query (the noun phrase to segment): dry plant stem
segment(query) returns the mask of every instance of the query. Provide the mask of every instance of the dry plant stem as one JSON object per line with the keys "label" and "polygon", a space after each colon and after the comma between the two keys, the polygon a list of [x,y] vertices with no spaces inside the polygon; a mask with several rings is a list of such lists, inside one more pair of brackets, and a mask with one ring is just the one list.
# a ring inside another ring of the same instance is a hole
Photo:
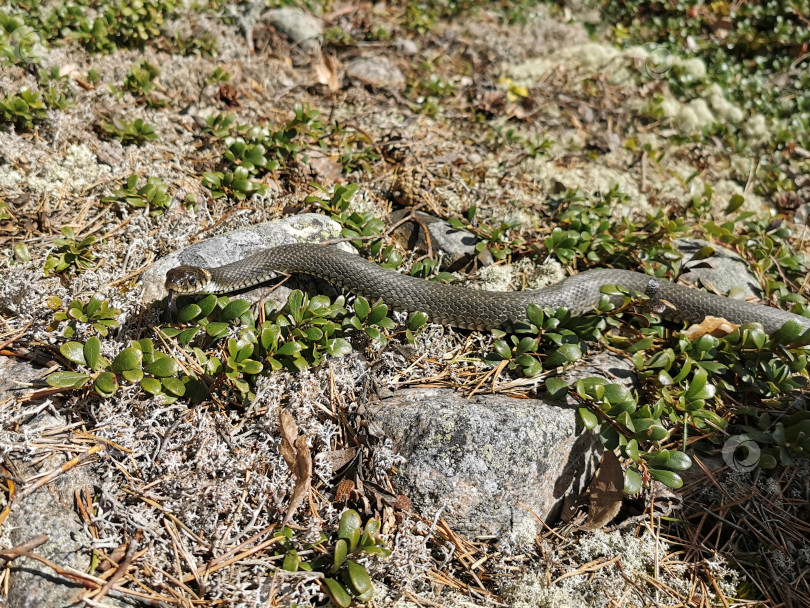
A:
{"label": "dry plant stem", "polygon": [[97,540],[99,537],[97,526],[90,516],[90,512],[92,509],[92,499],[89,493],[89,489],[86,485],[83,491],[77,488],[74,493],[74,500],[77,506],[79,512],[93,539]]}
{"label": "dry plant stem", "polygon": [[709,580],[714,590],[717,597],[722,601],[724,608],[730,608],[728,603],[722,591],[718,585],[715,579],[708,568],[704,566],[704,571],[705,575]]}
{"label": "dry plant stem", "polygon": [[0,342],[0,351],[10,346],[17,340],[23,337],[33,322],[29,321],[21,330],[10,338],[3,342]]}
{"label": "dry plant stem", "polygon": [[575,576],[589,572],[596,572],[612,564],[620,562],[623,555],[619,554],[608,560],[604,560],[604,558],[598,558],[587,563],[574,570],[560,576],[551,583],[556,584],[565,579],[570,577]]}
{"label": "dry plant stem", "polygon": [[[172,539],[178,575],[182,577],[183,569],[180,564],[180,557],[185,562],[198,590],[204,590],[205,586],[199,575],[195,560],[184,543],[176,527],[172,525],[170,521],[164,519],[163,524]],[[182,587],[190,592],[192,591],[184,586]],[[196,593],[194,598],[197,599]]]}
{"label": "dry plant stem", "polygon": [[2,525],[10,513],[17,491],[17,486],[20,482],[6,467],[0,464],[0,479],[5,479],[8,490],[8,502],[0,513],[0,527]]}
{"label": "dry plant stem", "polygon": [[[269,547],[282,541],[284,537],[274,537],[261,542],[255,546],[240,553],[233,554],[234,550],[209,562],[201,571],[202,576],[206,576],[226,567],[243,560]],[[276,526],[270,526],[269,528],[244,542],[240,547],[244,546],[259,536],[268,531]],[[193,574],[187,574],[182,577],[181,581],[185,583],[189,582],[195,578]],[[227,558],[225,556],[232,555]]]}
{"label": "dry plant stem", "polygon": [[480,380],[468,394],[467,397],[469,399],[473,397],[488,378],[493,377],[493,393],[495,383],[499,375],[508,364],[510,362],[504,359],[496,366],[492,368],[482,376]]}
{"label": "dry plant stem", "polygon": [[45,535],[37,535],[27,541],[7,550],[0,551],[0,569],[4,569],[7,565],[17,557],[21,556],[25,556],[31,551],[37,547],[49,541],[49,537]]}
{"label": "dry plant stem", "polygon": [[539,516],[536,512],[523,502],[519,500],[517,502],[533,516],[541,525],[547,529],[548,533],[552,534],[557,537],[557,539],[563,542],[567,539],[559,534],[545,522],[545,520]]}
{"label": "dry plant stem", "polygon": [[166,510],[162,504],[154,500],[131,488],[124,487],[123,491],[133,496],[138,498],[148,505],[158,510],[173,522],[200,545],[205,546],[207,545],[206,541],[196,534],[176,516]]}
{"label": "dry plant stem", "polygon": [[107,447],[105,444],[96,444],[87,451],[77,456],[64,464],[41,477],[33,485],[25,487],[20,493],[19,498],[22,499],[30,495],[37,490],[73,468],[86,462],[95,454],[105,451]]}
{"label": "dry plant stem", "polygon": [[[21,551],[17,556],[23,556],[39,562],[51,569],[58,575],[67,578],[80,585],[96,589],[100,588],[104,585],[105,581],[95,576],[80,572],[71,568],[65,567],[64,568],[53,562],[43,557],[29,551]],[[0,552],[1,557],[4,552]]]}
{"label": "dry plant stem", "polygon": [[130,542],[125,554],[124,558],[108,580],[97,592],[91,592],[86,594],[86,598],[91,598],[96,601],[100,600],[110,592],[117,581],[123,577],[134,560],[136,554],[143,534],[138,530],[135,536]]}

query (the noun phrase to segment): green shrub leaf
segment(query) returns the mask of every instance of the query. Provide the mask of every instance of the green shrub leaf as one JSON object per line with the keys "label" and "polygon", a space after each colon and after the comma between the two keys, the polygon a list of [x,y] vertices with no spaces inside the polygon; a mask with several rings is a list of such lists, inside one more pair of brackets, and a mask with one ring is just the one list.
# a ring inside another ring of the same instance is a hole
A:
{"label": "green shrub leaf", "polygon": [[61,354],[71,361],[78,364],[83,365],[87,365],[84,352],[84,346],[78,342],[67,342],[61,345],[60,350]]}
{"label": "green shrub leaf", "polygon": [[60,388],[81,388],[91,377],[87,374],[69,371],[60,371],[49,375],[46,380],[49,386]]}
{"label": "green shrub leaf", "polygon": [[629,495],[634,495],[641,491],[642,481],[640,474],[636,469],[630,467],[625,471],[624,482],[624,492]]}
{"label": "green shrub leaf", "polygon": [[120,352],[115,358],[112,363],[112,370],[119,373],[125,371],[132,370],[138,368],[142,365],[143,353],[139,348],[129,347]]}
{"label": "green shrub leaf", "polygon": [[346,568],[343,572],[343,580],[356,595],[361,595],[373,590],[372,582],[365,568],[353,561],[349,560]]}
{"label": "green shrub leaf", "polygon": [[182,381],[175,377],[164,377],[161,381],[162,386],[171,393],[178,396],[183,396],[186,390],[185,386]]}
{"label": "green shrub leaf", "polygon": [[153,395],[157,395],[161,394],[162,390],[162,386],[159,380],[151,377],[146,377],[141,380],[140,384],[143,389],[147,392]]}
{"label": "green shrub leaf", "polygon": [[653,478],[672,489],[680,489],[683,485],[683,480],[678,474],[672,471],[666,470],[649,468],[648,471]]}
{"label": "green shrub leaf", "polygon": [[93,336],[87,340],[84,346],[84,357],[87,362],[87,365],[94,371],[99,368],[102,360],[100,355],[101,351],[101,342],[98,337]]}
{"label": "green shrub leaf", "polygon": [[230,302],[221,312],[220,317],[223,321],[229,321],[239,317],[250,309],[250,303],[243,299],[238,299]]}
{"label": "green shrub leaf", "polygon": [[179,370],[179,366],[173,358],[169,357],[162,357],[155,360],[144,368],[144,371],[159,378],[164,378],[176,375]]}
{"label": "green shrub leaf", "polygon": [[183,308],[178,314],[177,319],[180,323],[187,323],[196,318],[201,314],[202,310],[199,305],[192,303]]}
{"label": "green shrub leaf", "polygon": [[339,582],[330,578],[324,578],[323,583],[327,593],[335,604],[341,608],[348,608],[352,602],[352,598]]}
{"label": "green shrub leaf", "polygon": [[116,392],[119,387],[116,376],[111,372],[104,372],[95,379],[94,387],[97,393],[103,397],[110,397]]}

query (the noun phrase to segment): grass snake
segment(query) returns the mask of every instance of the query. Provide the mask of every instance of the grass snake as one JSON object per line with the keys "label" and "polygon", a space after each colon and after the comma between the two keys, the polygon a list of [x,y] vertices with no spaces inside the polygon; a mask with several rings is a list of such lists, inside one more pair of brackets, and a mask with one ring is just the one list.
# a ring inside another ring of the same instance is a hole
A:
{"label": "grass snake", "polygon": [[[592,269],[572,276],[557,284],[540,289],[512,292],[494,292],[438,283],[388,270],[359,256],[333,247],[310,243],[279,246],[261,251],[236,262],[214,268],[183,265],[169,270],[166,276],[166,287],[170,294],[221,293],[236,291],[268,281],[280,274],[303,273],[317,277],[373,301],[381,298],[388,306],[401,311],[422,311],[434,322],[469,329],[486,330],[496,328],[509,328],[526,317],[526,306],[531,303],[554,309],[564,307],[576,316],[591,311],[600,302],[602,285],[615,285],[643,293],[647,290],[651,277],[645,274],[621,269]],[[659,280],[658,295],[666,318],[689,323],[700,322],[707,316],[722,317],[736,324],[759,322],[768,334],[776,332],[788,320],[797,320],[804,330],[810,328],[810,319],[773,307],[724,297],[664,280]]]}

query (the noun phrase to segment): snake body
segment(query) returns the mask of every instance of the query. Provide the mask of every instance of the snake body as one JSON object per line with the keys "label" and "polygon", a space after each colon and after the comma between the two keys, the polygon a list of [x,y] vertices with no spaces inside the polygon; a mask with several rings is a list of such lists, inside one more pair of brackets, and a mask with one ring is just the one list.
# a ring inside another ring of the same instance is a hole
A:
{"label": "snake body", "polygon": [[[526,306],[531,303],[554,309],[564,307],[576,316],[592,310],[600,302],[602,285],[615,285],[643,293],[647,288],[651,277],[642,273],[617,269],[595,269],[576,274],[557,284],[540,289],[514,292],[493,292],[437,283],[389,270],[358,256],[330,246],[305,243],[280,246],[261,251],[236,262],[214,268],[179,266],[167,272],[166,289],[179,294],[232,292],[265,282],[281,273],[302,273],[318,277],[372,301],[382,299],[389,307],[406,312],[422,311],[434,322],[470,329],[484,330],[509,327],[526,318]],[[810,319],[776,308],[721,296],[659,279],[660,288],[657,295],[664,307],[664,317],[689,323],[700,322],[709,314],[739,324],[757,321],[769,335],[780,329],[785,322],[795,319],[804,330],[810,329]]]}

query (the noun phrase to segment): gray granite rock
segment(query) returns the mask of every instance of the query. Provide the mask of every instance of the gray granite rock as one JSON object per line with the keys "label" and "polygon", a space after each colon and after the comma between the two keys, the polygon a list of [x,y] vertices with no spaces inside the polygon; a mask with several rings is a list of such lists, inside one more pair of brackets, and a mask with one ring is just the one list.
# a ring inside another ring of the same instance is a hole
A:
{"label": "gray granite rock", "polygon": [[[447,221],[417,210],[416,216],[421,223],[426,226],[431,239],[431,243],[434,253],[441,252],[443,256],[443,267],[452,270],[464,265],[476,255],[475,249],[478,239],[474,234],[466,230],[453,228]],[[405,249],[413,250],[417,247],[426,251],[427,247],[424,231],[418,222],[410,221],[399,227],[395,234]],[[402,209],[391,214],[390,223],[395,224],[410,213],[411,209]]]}
{"label": "gray granite rock", "polygon": [[[14,547],[42,534],[48,537],[48,542],[35,548],[33,552],[54,562],[60,566],[86,572],[90,565],[92,540],[76,512],[74,501],[74,492],[96,483],[87,467],[76,467],[32,494],[16,501],[4,526]],[[38,561],[20,556],[11,563],[8,584],[7,608],[60,608],[74,605],[70,600],[83,589],[74,582],[58,575]],[[59,453],[38,462],[36,469],[24,463],[17,463],[17,471],[26,478],[42,472],[47,472],[64,464],[66,458]],[[63,427],[65,422],[44,411],[25,425],[31,433],[38,429]],[[110,598],[104,600],[111,606],[121,606],[118,602]]]}
{"label": "gray granite rock", "polygon": [[278,31],[288,37],[293,44],[306,53],[316,53],[320,48],[320,38],[323,32],[323,25],[321,20],[307,12],[298,8],[284,7],[270,10],[263,14],[261,18],[271,24]]}
{"label": "gray granite rock", "polygon": [[[744,297],[760,297],[761,293],[759,283],[749,271],[749,263],[732,251],[717,244],[700,239],[688,238],[679,238],[674,240],[674,245],[682,254],[687,271],[679,277],[685,282],[695,286],[711,287],[719,293],[724,295],[734,288],[742,288]],[[710,247],[715,251],[710,257],[692,262],[688,261],[703,247]]]}
{"label": "gray granite rock", "polygon": [[377,57],[359,57],[351,61],[346,67],[346,75],[359,81],[366,84],[381,88],[388,88],[394,90],[399,90],[403,88],[406,82],[404,76],[398,67],[385,57],[381,56]]}
{"label": "gray granite rock", "polygon": [[544,520],[556,518],[567,491],[581,492],[595,469],[601,444],[596,434],[583,428],[576,416],[576,404],[547,399],[517,399],[499,395],[485,395],[468,399],[461,393],[447,389],[413,389],[401,391],[368,408],[371,425],[393,441],[393,449],[408,460],[393,479],[398,492],[410,497],[416,511],[430,518],[439,511],[453,529],[468,536],[510,534],[519,545],[529,544],[542,527],[526,506]]}
{"label": "gray granite rock", "polygon": [[[149,302],[163,298],[167,295],[164,285],[166,272],[172,268],[182,264],[206,267],[215,267],[242,259],[258,251],[280,245],[304,242],[319,242],[340,237],[341,228],[338,223],[324,215],[309,213],[289,217],[237,230],[204,240],[157,260],[143,275],[143,302]],[[279,289],[275,293],[286,302],[287,289]],[[354,251],[346,244],[341,244],[347,251]]]}
{"label": "gray granite rock", "polygon": [[[0,403],[4,403],[12,397],[18,397],[29,391],[28,384],[43,378],[48,368],[44,366],[37,367],[25,358],[0,355]],[[48,362],[47,358],[43,358],[42,364]]]}

